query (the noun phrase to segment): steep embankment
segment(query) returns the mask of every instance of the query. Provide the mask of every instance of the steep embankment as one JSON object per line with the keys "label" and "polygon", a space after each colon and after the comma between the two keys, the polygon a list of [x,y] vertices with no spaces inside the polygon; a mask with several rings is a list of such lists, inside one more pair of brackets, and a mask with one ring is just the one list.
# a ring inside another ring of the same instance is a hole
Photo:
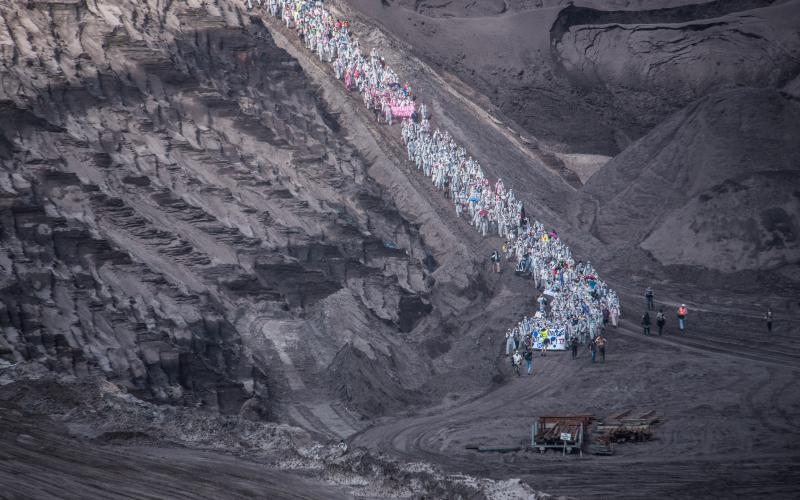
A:
{"label": "steep embankment", "polygon": [[[0,35],[0,188],[2,192],[0,355],[5,363],[20,363],[8,377],[51,371],[66,375],[102,374],[142,396],[172,403],[200,405],[235,413],[248,401],[263,414],[287,414],[326,433],[326,422],[339,422],[341,434],[352,432],[353,420],[336,406],[328,406],[339,390],[319,392],[313,408],[295,400],[293,394],[326,387],[327,374],[338,369],[337,352],[352,352],[363,364],[352,372],[368,378],[377,371],[385,374],[379,408],[364,391],[352,393],[351,407],[370,415],[409,403],[403,387],[416,388],[427,381],[427,362],[404,337],[439,303],[469,284],[471,270],[451,257],[463,251],[436,219],[414,222],[398,210],[388,193],[366,173],[372,162],[386,162],[380,150],[358,149],[350,141],[347,126],[327,110],[295,60],[276,46],[268,30],[235,2],[80,2],[67,1],[3,6]],[[432,247],[422,240],[427,233],[439,235]]]}
{"label": "steep embankment", "polygon": [[580,223],[613,248],[639,245],[663,264],[684,264],[722,271],[769,270],[800,262],[800,227],[796,218],[800,210],[800,145],[795,139],[800,136],[800,102],[776,90],[742,89],[712,94],[687,107],[616,157],[588,182],[581,193]]}

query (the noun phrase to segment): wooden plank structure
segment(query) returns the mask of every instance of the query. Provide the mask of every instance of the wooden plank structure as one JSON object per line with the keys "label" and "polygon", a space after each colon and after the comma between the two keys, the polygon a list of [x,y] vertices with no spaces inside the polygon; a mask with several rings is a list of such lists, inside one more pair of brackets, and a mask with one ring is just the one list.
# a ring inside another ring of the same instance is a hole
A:
{"label": "wooden plank structure", "polygon": [[633,408],[609,417],[605,422],[598,422],[595,428],[597,434],[593,440],[599,444],[608,445],[612,443],[633,442],[638,442],[650,440],[653,434],[651,428],[658,420],[654,410],[639,411],[634,412]]}
{"label": "wooden plank structure", "polygon": [[572,415],[570,416],[541,416],[532,425],[531,448],[544,452],[549,449],[561,449],[565,454],[578,450],[581,454],[587,427],[595,417],[591,415]]}
{"label": "wooden plank structure", "polygon": [[[578,451],[582,457],[585,446],[586,451],[594,455],[613,455],[615,443],[645,441],[652,438],[651,426],[659,421],[654,410],[637,411],[629,409],[610,416],[604,421],[595,423],[594,415],[559,415],[541,416],[533,422],[531,433],[531,449],[545,452],[549,449],[561,450],[564,454]],[[505,453],[522,451],[524,447],[517,445],[488,445],[469,443],[464,448],[483,453],[490,452]]]}

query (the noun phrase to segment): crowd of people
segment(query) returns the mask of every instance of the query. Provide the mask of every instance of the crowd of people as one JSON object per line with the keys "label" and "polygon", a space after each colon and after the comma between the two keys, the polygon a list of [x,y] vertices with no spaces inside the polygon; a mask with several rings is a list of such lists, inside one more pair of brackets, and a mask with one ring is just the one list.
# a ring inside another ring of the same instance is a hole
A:
{"label": "crowd of people", "polygon": [[528,220],[522,201],[517,199],[512,189],[506,187],[500,178],[494,183],[489,180],[478,162],[446,132],[432,131],[427,116],[418,120],[405,120],[402,125],[402,137],[406,145],[408,157],[425,176],[430,178],[435,188],[453,202],[457,216],[467,218],[483,236],[496,235],[506,240],[502,253],[495,251],[491,257],[495,270],[499,272],[502,257],[516,262],[517,273],[531,277],[536,288],[541,292],[538,311],[509,330],[506,335],[506,355],[528,341],[543,353],[549,348],[566,349],[568,340],[574,338],[580,343],[588,343],[597,337],[599,329],[610,322],[616,326],[620,313],[619,298],[599,277],[590,262],[575,261],[568,247],[553,229],[548,231],[542,223]]}
{"label": "crowd of people", "polygon": [[377,119],[390,124],[402,119],[402,138],[406,146],[409,159],[453,204],[457,216],[466,218],[484,236],[496,235],[505,240],[503,251],[492,255],[497,272],[502,259],[515,261],[517,273],[531,278],[540,293],[538,311],[523,319],[506,333],[506,354],[510,355],[524,345],[545,352],[549,349],[567,349],[569,341],[592,345],[607,323],[616,325],[620,314],[619,298],[603,281],[589,262],[576,261],[567,246],[554,230],[547,230],[541,222],[528,220],[522,201],[499,179],[492,183],[479,163],[445,131],[433,130],[424,104],[417,109],[416,98],[409,83],[403,83],[374,48],[366,54],[350,31],[348,21],[335,17],[320,1],[298,0],[254,0],[297,33],[307,48],[331,66],[346,88],[360,93],[367,108],[373,110]]}
{"label": "crowd of people", "polygon": [[[330,65],[347,90],[359,92],[366,107],[374,112],[376,119],[390,125],[402,121],[401,133],[409,159],[421,173],[430,179],[435,188],[452,201],[457,216],[468,220],[483,237],[496,235],[505,240],[501,250],[495,250],[490,257],[495,272],[500,272],[503,260],[515,262],[516,274],[530,278],[539,291],[538,310],[507,331],[505,337],[505,352],[519,372],[522,359],[526,361],[529,375],[532,368],[532,349],[540,350],[543,356],[548,349],[571,349],[575,359],[579,344],[588,346],[594,363],[598,351],[604,361],[606,341],[603,333],[608,325],[617,327],[621,311],[618,297],[598,275],[590,262],[576,261],[567,246],[554,230],[547,230],[541,222],[529,220],[522,202],[502,180],[491,182],[479,163],[445,131],[431,129],[430,117],[424,104],[419,105],[410,84],[402,81],[374,48],[366,54],[350,31],[348,20],[335,17],[320,0],[248,0],[249,8],[255,2],[295,31],[308,49]],[[641,319],[642,333],[649,336],[651,323],[650,312],[656,310],[653,290],[649,286],[645,292],[646,310]],[[681,333],[685,331],[687,307],[682,303],[677,312],[678,328]],[[661,308],[655,318],[659,336],[663,333],[666,317]],[[772,331],[772,310],[763,315],[768,331]]]}
{"label": "crowd of people", "polygon": [[368,54],[362,51],[357,38],[353,37],[349,28],[349,21],[335,16],[319,1],[295,0],[255,0],[261,5],[267,6],[270,14],[282,20],[287,28],[294,29],[307,48],[318,56],[319,60],[329,63],[348,91],[358,91],[362,96],[365,106],[375,113],[376,118],[391,125],[398,119],[417,119],[417,111],[411,85],[407,82],[401,83],[397,75],[387,64],[374,48]]}

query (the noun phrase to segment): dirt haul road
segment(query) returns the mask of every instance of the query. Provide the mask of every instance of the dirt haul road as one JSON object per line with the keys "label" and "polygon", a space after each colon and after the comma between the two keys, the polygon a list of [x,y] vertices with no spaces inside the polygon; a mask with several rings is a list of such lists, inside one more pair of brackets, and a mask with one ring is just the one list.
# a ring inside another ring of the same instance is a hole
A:
{"label": "dirt haul road", "polygon": [[[354,443],[409,459],[422,459],[443,465],[447,469],[499,478],[517,477],[548,493],[585,497],[717,497],[752,496],[792,497],[797,494],[799,456],[797,431],[798,399],[794,385],[798,368],[767,360],[759,361],[684,345],[683,339],[674,336],[644,339],[625,322],[621,328],[610,333],[607,363],[591,364],[589,351],[581,349],[578,360],[570,360],[570,353],[554,353],[534,358],[534,376],[511,377],[506,383],[465,404],[447,409],[432,409],[416,417],[385,421],[355,437]],[[543,455],[528,450],[506,454],[480,453],[464,448],[467,444],[521,446],[531,443],[529,430],[535,415],[592,413],[603,418],[629,408],[655,409],[661,421],[655,429],[656,440],[647,443],[618,445],[614,456],[577,458],[552,452]]]}
{"label": "dirt haul road", "polygon": [[[408,460],[422,460],[442,465],[446,470],[501,478],[520,477],[538,490],[581,497],[665,497],[752,496],[795,497],[800,483],[797,422],[800,402],[795,384],[800,364],[792,333],[798,326],[796,319],[783,317],[782,330],[765,339],[756,307],[740,305],[747,301],[740,290],[716,292],[706,296],[665,284],[658,299],[669,315],[668,336],[645,338],[638,334],[638,312],[641,307],[640,292],[627,276],[607,276],[618,289],[627,315],[619,330],[610,330],[608,362],[591,366],[588,351],[581,350],[579,360],[571,361],[567,352],[534,358],[534,376],[518,378],[497,377],[495,386],[465,402],[453,403],[455,396],[416,415],[383,419],[352,438],[352,443]],[[576,188],[568,175],[542,160],[548,159],[531,142],[509,128],[482,107],[480,96],[401,52],[402,45],[353,18],[355,27],[366,47],[380,46],[389,64],[399,70],[402,79],[412,74],[417,94],[432,98],[435,120],[471,148],[492,176],[499,176],[519,190],[529,212],[556,226],[578,253],[594,244],[590,236],[573,233],[559,214]],[[592,413],[603,418],[629,408],[654,409],[661,419],[654,442],[617,447],[616,456],[579,458],[525,451],[507,454],[479,454],[465,445],[523,445],[529,442],[529,429],[535,415]],[[326,101],[348,118],[363,118],[385,148],[403,157],[398,136],[386,127],[373,127],[358,97],[344,98],[327,68],[306,53],[290,33],[267,21],[280,46],[286,44],[315,83],[322,85]],[[460,342],[486,352],[505,377],[510,376],[496,325],[477,320],[462,328]],[[442,376],[441,385],[453,384],[453,392],[468,393],[470,388],[458,386],[458,374],[488,367],[473,353],[461,351],[461,357],[442,356],[442,362],[452,366],[452,374]],[[683,336],[675,335],[674,309],[680,299],[689,301],[694,314],[689,332]],[[489,286],[520,290],[513,277],[503,276]],[[451,227],[472,231],[446,210],[440,216]],[[467,244],[481,253],[500,241],[477,242],[471,237]],[[436,192],[419,185],[436,207]],[[509,323],[520,312],[508,305]],[[419,174],[406,171],[411,180]]]}

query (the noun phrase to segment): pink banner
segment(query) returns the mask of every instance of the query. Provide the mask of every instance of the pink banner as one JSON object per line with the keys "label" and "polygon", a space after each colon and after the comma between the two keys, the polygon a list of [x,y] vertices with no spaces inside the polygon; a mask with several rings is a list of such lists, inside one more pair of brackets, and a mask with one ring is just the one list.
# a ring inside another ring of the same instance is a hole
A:
{"label": "pink banner", "polygon": [[392,116],[399,118],[407,118],[411,117],[415,110],[414,104],[407,106],[391,106]]}

